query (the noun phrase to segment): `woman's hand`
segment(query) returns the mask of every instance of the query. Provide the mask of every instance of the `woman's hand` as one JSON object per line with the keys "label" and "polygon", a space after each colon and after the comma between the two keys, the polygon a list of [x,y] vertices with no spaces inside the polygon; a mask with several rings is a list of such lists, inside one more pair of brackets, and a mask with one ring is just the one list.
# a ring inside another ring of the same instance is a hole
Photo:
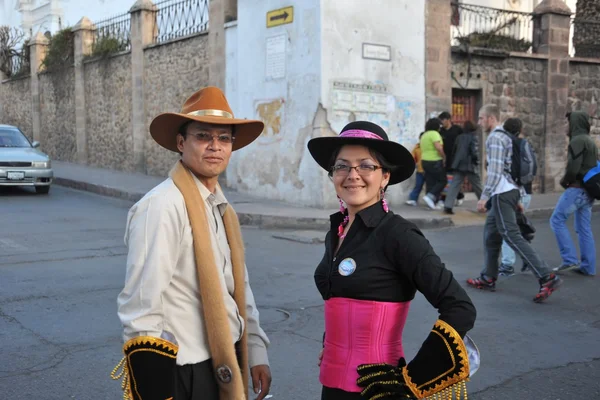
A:
{"label": "woman's hand", "polygon": [[320,366],[322,362],[323,356],[323,349],[322,349],[319,354],[318,359],[318,366]]}

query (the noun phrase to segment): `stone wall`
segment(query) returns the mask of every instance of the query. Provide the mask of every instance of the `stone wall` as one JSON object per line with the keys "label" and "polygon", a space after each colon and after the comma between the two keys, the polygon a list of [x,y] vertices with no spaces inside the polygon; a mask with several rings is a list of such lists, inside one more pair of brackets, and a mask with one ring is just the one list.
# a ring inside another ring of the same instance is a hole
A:
{"label": "stone wall", "polygon": [[[146,48],[144,52],[144,93],[146,108],[146,119],[148,128],[154,117],[163,112],[179,112],[185,100],[193,93],[203,87],[208,85],[208,69],[207,34],[197,36]],[[179,156],[157,145],[148,133],[146,144],[146,173],[152,175],[166,175]]]}
{"label": "stone wall", "polygon": [[596,63],[586,62],[571,61],[569,69],[570,73],[570,86],[568,107],[569,111],[581,110],[589,113],[591,117],[592,129],[592,135],[600,147],[600,111],[597,104],[600,100],[600,59]]}
{"label": "stone wall", "polygon": [[30,81],[29,77],[25,77],[17,79],[8,80],[0,84],[0,92],[3,96],[0,99],[0,124],[7,124],[16,126],[31,140],[33,140],[32,122],[31,113],[31,100]]}
{"label": "stone wall", "polygon": [[42,150],[48,154],[54,160],[76,162],[76,144],[74,80],[74,71],[72,67],[57,71],[39,74],[41,125],[41,135]]}
{"label": "stone wall", "polygon": [[133,171],[133,152],[131,114],[132,103],[131,88],[131,55],[127,53],[122,55],[86,62],[84,66],[85,98],[87,106],[86,125],[88,152],[88,164],[99,167],[127,171]]}
{"label": "stone wall", "polygon": [[474,55],[469,58],[464,53],[452,52],[452,73],[454,77],[453,85],[455,89],[470,89],[481,90],[481,104],[491,103],[496,104],[500,107],[502,120],[511,117],[521,118],[524,126],[523,131],[529,138],[537,153],[539,161],[543,166],[543,158],[538,155],[543,154],[544,138],[544,122],[547,60],[542,58],[522,57],[509,57]]}

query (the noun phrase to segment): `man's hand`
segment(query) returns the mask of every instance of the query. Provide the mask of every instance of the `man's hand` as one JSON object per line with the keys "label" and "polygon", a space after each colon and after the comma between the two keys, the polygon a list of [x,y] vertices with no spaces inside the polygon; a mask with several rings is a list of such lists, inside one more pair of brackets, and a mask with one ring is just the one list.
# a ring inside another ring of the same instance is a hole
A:
{"label": "man's hand", "polygon": [[486,203],[487,205],[487,200],[483,199],[480,199],[477,204],[477,210],[478,212],[483,213],[487,212]]}
{"label": "man's hand", "polygon": [[322,349],[319,354],[318,361],[318,366],[320,366],[322,362],[323,356],[323,349]]}
{"label": "man's hand", "polygon": [[523,203],[519,202],[517,205],[516,210],[518,213],[524,213],[524,207]]}
{"label": "man's hand", "polygon": [[251,373],[253,387],[255,394],[259,394],[256,400],[263,400],[269,393],[272,379],[271,374],[270,367],[267,365],[259,365],[252,367],[250,371]]}

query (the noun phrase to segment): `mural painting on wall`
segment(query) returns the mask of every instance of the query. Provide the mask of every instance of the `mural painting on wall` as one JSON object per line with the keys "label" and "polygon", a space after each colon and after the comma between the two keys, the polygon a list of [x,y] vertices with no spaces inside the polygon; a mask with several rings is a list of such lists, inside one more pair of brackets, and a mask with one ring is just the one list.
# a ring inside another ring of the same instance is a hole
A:
{"label": "mural painting on wall", "polygon": [[333,81],[332,86],[331,98],[333,115],[332,127],[338,131],[349,121],[362,119],[378,124],[386,130],[391,140],[406,144],[412,144],[414,137],[418,137],[418,132],[413,132],[413,102],[406,100],[400,100],[390,93],[387,86],[381,82],[357,82]]}
{"label": "mural painting on wall", "polygon": [[255,104],[256,116],[263,121],[265,127],[261,135],[257,141],[258,144],[267,145],[281,140],[282,136],[281,131],[284,114],[284,105],[285,101],[283,98],[273,99],[274,100],[258,101]]}

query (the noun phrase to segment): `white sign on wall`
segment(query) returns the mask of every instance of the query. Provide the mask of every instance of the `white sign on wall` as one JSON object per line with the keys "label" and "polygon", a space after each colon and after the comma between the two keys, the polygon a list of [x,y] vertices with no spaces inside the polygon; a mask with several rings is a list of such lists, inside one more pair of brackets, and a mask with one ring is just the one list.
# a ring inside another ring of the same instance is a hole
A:
{"label": "white sign on wall", "polygon": [[366,43],[363,43],[362,52],[362,57],[365,59],[379,60],[386,61],[391,61],[391,46]]}
{"label": "white sign on wall", "polygon": [[266,72],[265,70],[266,80],[284,79],[286,72],[286,46],[287,38],[285,34],[275,36],[266,38]]}
{"label": "white sign on wall", "polygon": [[384,84],[361,83],[356,83],[340,81],[333,81],[332,104],[334,111],[360,112],[375,113],[380,113],[385,114],[390,112],[390,98],[393,98],[387,92],[387,88]]}

